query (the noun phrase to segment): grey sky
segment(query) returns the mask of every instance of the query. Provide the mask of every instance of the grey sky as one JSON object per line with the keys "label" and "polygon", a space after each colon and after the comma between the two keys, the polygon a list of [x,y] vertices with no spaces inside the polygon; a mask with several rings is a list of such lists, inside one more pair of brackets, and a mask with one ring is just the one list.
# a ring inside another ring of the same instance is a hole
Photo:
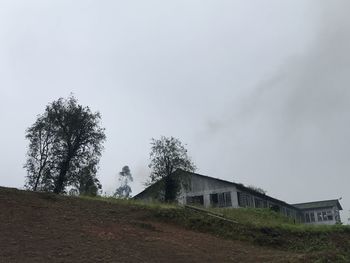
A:
{"label": "grey sky", "polygon": [[146,181],[150,138],[162,135],[179,137],[186,144],[199,172],[212,176],[261,187],[273,196],[291,203],[343,197],[342,203],[346,213],[350,208],[349,178],[350,170],[350,90],[347,86],[350,81],[350,20],[347,15],[350,5],[347,1],[268,0],[264,1],[85,1],[0,1],[0,120],[2,124],[0,143],[2,147],[0,185],[18,187],[23,187],[25,172],[22,168],[27,143],[24,139],[25,130],[52,100],[74,93],[79,102],[101,112],[107,136],[99,177],[106,192],[114,191],[117,183],[116,175],[123,165],[129,165],[135,178],[133,193],[142,190],[142,182]]}

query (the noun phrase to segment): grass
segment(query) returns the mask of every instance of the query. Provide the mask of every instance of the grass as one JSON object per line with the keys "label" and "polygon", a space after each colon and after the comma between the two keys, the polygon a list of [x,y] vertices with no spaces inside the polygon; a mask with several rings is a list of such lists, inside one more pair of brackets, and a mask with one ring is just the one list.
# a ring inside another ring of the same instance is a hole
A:
{"label": "grass", "polygon": [[237,221],[243,224],[250,225],[254,227],[273,227],[285,229],[294,232],[335,232],[333,231],[341,232],[346,231],[350,232],[350,226],[344,225],[317,225],[297,223],[292,219],[272,210],[268,209],[241,208],[239,209],[211,209],[209,210],[217,211],[223,214],[227,218]]}
{"label": "grass", "polygon": [[239,224],[235,224],[205,215],[182,209],[177,209],[173,210],[165,210],[159,212],[159,217],[166,220],[186,227],[198,231],[211,233],[224,238],[241,240],[253,243],[257,245],[272,247],[280,249],[306,253],[310,253],[315,256],[309,261],[328,262],[350,262],[350,228],[347,226],[313,226],[293,223],[287,218],[272,211],[266,210],[242,209],[234,209],[219,211],[228,218],[237,221]]}
{"label": "grass", "polygon": [[212,209],[210,210],[218,211],[224,214],[225,217],[232,219],[241,223],[248,224],[258,227],[259,226],[278,226],[284,224],[290,225],[294,224],[292,219],[284,216],[279,213],[273,211],[268,209],[263,209],[243,208],[238,209]]}
{"label": "grass", "polygon": [[[109,197],[74,197],[59,195],[55,195],[51,193],[36,193],[5,188],[0,188],[2,194],[2,198],[9,198],[18,196],[17,193],[21,193],[21,200],[31,199],[31,195],[37,195],[38,199],[34,199],[37,206],[47,206],[49,202],[60,203],[62,200],[66,205],[75,204],[79,204],[76,199],[80,199],[87,204],[81,207],[101,207],[97,202],[106,202],[112,205],[105,206],[101,206],[107,214],[115,214],[128,213],[129,216],[137,216],[138,220],[129,222],[147,230],[156,231],[152,223],[153,221],[164,222],[171,224],[178,225],[195,231],[209,233],[218,237],[227,239],[240,240],[264,247],[272,247],[281,250],[296,251],[308,256],[309,260],[304,262],[350,262],[350,227],[340,225],[328,226],[324,225],[318,226],[307,225],[295,223],[288,218],[268,209],[210,209],[207,211],[220,213],[227,219],[232,219],[230,221],[210,216],[206,213],[196,211],[174,204],[166,204],[157,202],[147,203],[135,200],[126,200]],[[88,202],[93,202],[95,203],[90,205]]]}
{"label": "grass", "polygon": [[[335,232],[350,232],[350,226],[344,225],[308,225],[300,223],[295,223],[292,219],[272,210],[268,209],[241,208],[237,209],[221,208],[211,208],[206,210],[216,213],[223,214],[225,218],[234,220],[240,224],[252,227],[261,227],[282,228],[294,232]],[[132,199],[120,199],[112,197],[107,197],[99,196],[97,197],[79,196],[83,199],[100,201],[122,205],[126,205],[136,207],[154,210],[172,209],[184,211],[184,207],[176,204],[158,202],[154,201],[150,202],[146,202]]]}
{"label": "grass", "polygon": [[76,198],[78,198],[95,201],[101,201],[113,204],[123,205],[127,205],[133,207],[143,208],[150,209],[178,209],[182,208],[178,205],[169,203],[169,204],[154,201],[152,202],[146,202],[138,200],[130,199],[123,199],[111,197],[98,196],[94,197],[88,196],[80,196]]}
{"label": "grass", "polygon": [[350,262],[350,226],[335,225],[331,226],[323,225],[308,225],[295,223],[290,219],[276,212],[266,209],[251,209],[247,208],[233,209],[209,209],[209,211],[223,214],[225,218],[236,221],[237,223],[222,220],[218,218],[212,217],[206,214],[187,209],[181,206],[173,204],[166,204],[157,202],[147,203],[135,200],[126,200],[109,197],[79,197],[88,200],[101,201],[131,207],[138,209],[145,209],[149,211],[151,216],[161,221],[182,226],[196,231],[210,233],[223,238],[246,241],[257,245],[277,248],[287,250],[309,253],[316,256],[312,262]]}

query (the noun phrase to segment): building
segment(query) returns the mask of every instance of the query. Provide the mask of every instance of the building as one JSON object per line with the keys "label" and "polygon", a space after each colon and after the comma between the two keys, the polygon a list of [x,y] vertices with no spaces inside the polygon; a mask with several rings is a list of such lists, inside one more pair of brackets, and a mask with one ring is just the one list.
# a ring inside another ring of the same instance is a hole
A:
{"label": "building", "polygon": [[[195,173],[187,172],[179,169],[171,175],[175,179],[181,177],[183,184],[177,199],[180,205],[201,205],[205,207],[241,208],[245,207],[256,208],[270,208],[283,214],[291,218],[297,222],[303,222],[313,224],[334,224],[340,222],[339,212],[342,208],[338,200],[323,201],[292,205],[267,195],[254,190],[241,184],[236,183]],[[134,199],[140,199],[145,201],[160,200],[164,200],[164,194],[160,181],[148,187],[143,191],[134,197]]]}
{"label": "building", "polygon": [[304,220],[303,222],[307,224],[322,224],[331,225],[336,224],[341,222],[340,215],[339,211],[343,209],[340,204],[338,199],[334,199],[336,200],[331,200],[311,202],[306,203],[292,204],[302,212]]}

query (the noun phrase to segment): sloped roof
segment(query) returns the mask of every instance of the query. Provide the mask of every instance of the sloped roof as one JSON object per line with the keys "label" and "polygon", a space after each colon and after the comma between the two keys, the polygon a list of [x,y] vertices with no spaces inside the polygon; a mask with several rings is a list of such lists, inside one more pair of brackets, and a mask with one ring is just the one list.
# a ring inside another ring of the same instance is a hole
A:
{"label": "sloped roof", "polygon": [[261,193],[243,185],[243,184],[233,182],[221,179],[208,176],[191,172],[186,171],[179,169],[174,172],[176,173],[180,172],[184,173],[188,173],[188,174],[202,177],[206,178],[210,180],[215,180],[230,184],[231,185],[235,186],[238,190],[246,192],[254,195],[263,199],[268,200],[277,204],[281,205],[294,209],[298,208],[283,201],[272,197],[268,195],[264,194]]}
{"label": "sloped roof", "polygon": [[340,210],[343,210],[341,205],[340,204],[338,199],[333,199],[335,200],[330,200],[318,201],[303,203],[293,204],[293,206],[303,210],[312,209],[323,208],[327,207],[331,207],[338,206],[336,207]]}
{"label": "sloped roof", "polygon": [[[186,171],[181,169],[177,169],[171,176],[175,176],[179,174],[180,173],[185,173],[190,175],[195,176],[203,177],[210,180],[214,180],[229,184],[235,186],[238,190],[246,192],[254,195],[263,199],[266,199],[277,204],[285,206],[293,209],[297,209],[298,211],[298,208],[285,202],[280,200],[261,193],[254,190],[248,187],[246,187],[242,184],[236,183],[221,179],[208,176],[196,173]],[[141,198],[146,194],[146,193],[151,191],[155,188],[156,188],[160,181],[158,181],[158,182],[148,187],[141,192],[132,198],[136,199]]]}

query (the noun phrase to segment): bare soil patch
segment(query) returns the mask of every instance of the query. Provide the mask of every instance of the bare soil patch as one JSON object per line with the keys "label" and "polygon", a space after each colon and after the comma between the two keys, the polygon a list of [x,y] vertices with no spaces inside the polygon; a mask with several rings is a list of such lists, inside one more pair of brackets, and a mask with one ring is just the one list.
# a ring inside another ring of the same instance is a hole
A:
{"label": "bare soil patch", "polygon": [[153,218],[147,209],[126,206],[97,201],[21,191],[0,187],[0,262],[305,262],[305,255],[292,252],[284,251],[257,246],[245,242],[223,239],[210,234],[196,232],[174,225],[160,222]]}

